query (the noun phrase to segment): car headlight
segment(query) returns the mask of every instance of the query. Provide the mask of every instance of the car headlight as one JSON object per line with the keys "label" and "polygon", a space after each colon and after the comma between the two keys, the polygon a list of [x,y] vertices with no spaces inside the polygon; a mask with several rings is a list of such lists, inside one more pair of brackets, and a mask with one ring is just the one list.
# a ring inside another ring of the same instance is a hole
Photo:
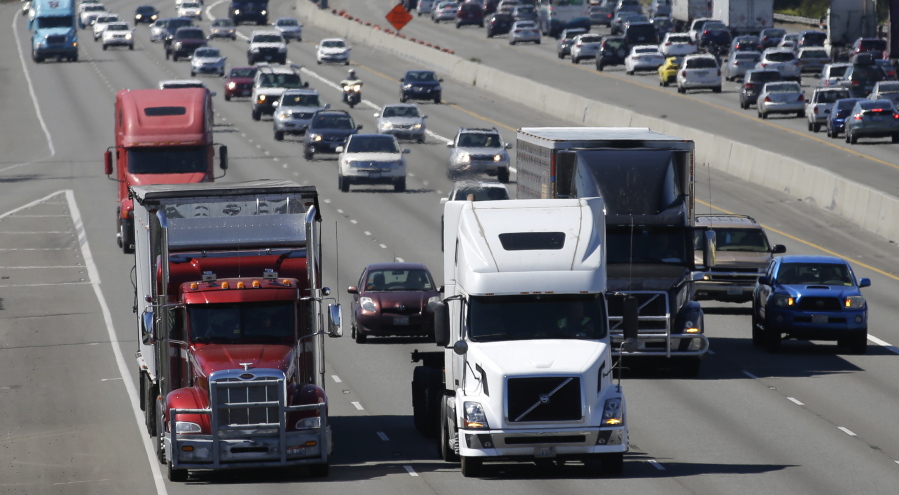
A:
{"label": "car headlight", "polygon": [[155,14],[151,16],[151,20],[155,20],[159,17]]}
{"label": "car headlight", "polygon": [[608,426],[615,426],[623,424],[623,413],[621,405],[622,399],[620,398],[613,398],[605,401],[604,407],[603,409],[602,424]]}
{"label": "car headlight", "polygon": [[312,140],[317,142],[322,140],[322,136],[317,134],[312,136]]}
{"label": "car headlight", "polygon": [[414,130],[417,130],[422,128],[422,124],[419,123],[412,125],[412,127],[410,127]]}
{"label": "car headlight", "polygon": [[281,119],[286,119],[290,117],[291,116],[291,112],[286,110],[281,110],[277,113],[277,117]]}
{"label": "car headlight", "polygon": [[377,308],[372,298],[368,297],[360,297],[360,304],[361,308],[365,311],[372,312],[376,312]]}
{"label": "car headlight", "polygon": [[314,417],[306,418],[297,421],[296,425],[296,429],[300,429],[321,428],[321,418],[318,416]]}
{"label": "car headlight", "polygon": [[482,406],[479,402],[466,401],[464,404],[464,428],[475,429],[490,429]]}
{"label": "car headlight", "polygon": [[384,121],[379,124],[379,127],[383,130],[390,130],[394,127],[392,123]]}
{"label": "car headlight", "polygon": [[267,11],[266,10],[262,10],[261,13],[261,15],[266,15],[267,13]]}
{"label": "car headlight", "polygon": [[236,83],[232,81],[233,82],[229,82],[227,87],[229,88],[227,89],[234,90],[236,87]]}
{"label": "car headlight", "polygon": [[860,309],[864,307],[865,303],[865,298],[862,296],[847,296],[844,301],[844,307],[847,309]]}
{"label": "car headlight", "polygon": [[279,46],[278,51],[281,52],[286,52],[287,49],[286,46]]}
{"label": "car headlight", "polygon": [[782,307],[787,307],[792,306],[796,303],[792,296],[784,294],[776,294],[772,297],[772,301],[775,306]]}
{"label": "car headlight", "polygon": [[406,83],[405,82],[402,86],[403,89],[412,89],[412,84]]}
{"label": "car headlight", "polygon": [[470,155],[467,153],[462,153],[459,158],[460,163],[470,163],[471,159]]}
{"label": "car headlight", "polygon": [[125,39],[131,40],[130,39],[132,38],[132,34],[130,33],[129,33],[125,35]]}
{"label": "car headlight", "polygon": [[136,13],[135,18],[138,20],[142,18],[142,15],[141,14],[137,14]]}
{"label": "car headlight", "polygon": [[440,302],[440,297],[438,296],[433,296],[428,299],[427,304],[427,310],[431,312],[433,312],[436,306],[436,304]]}
{"label": "car headlight", "polygon": [[234,12],[235,15],[238,15],[242,12],[239,9],[235,9]]}
{"label": "car headlight", "polygon": [[493,156],[495,157],[493,158],[495,162],[499,162],[502,161],[503,156],[498,154]]}
{"label": "car headlight", "polygon": [[180,434],[189,433],[201,433],[202,431],[201,427],[196,423],[191,422],[175,421],[175,432]]}

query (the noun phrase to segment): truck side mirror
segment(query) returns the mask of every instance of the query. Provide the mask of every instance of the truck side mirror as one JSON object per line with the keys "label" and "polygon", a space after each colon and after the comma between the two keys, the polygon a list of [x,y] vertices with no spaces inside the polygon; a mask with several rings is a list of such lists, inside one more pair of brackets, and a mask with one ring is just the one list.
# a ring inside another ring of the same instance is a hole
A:
{"label": "truck side mirror", "polygon": [[449,313],[447,304],[441,301],[436,303],[434,306],[434,327],[435,343],[439,346],[444,347],[448,346],[450,337],[449,332]]}
{"label": "truck side mirror", "polygon": [[760,276],[758,279],[758,284],[763,285],[771,285],[771,281],[770,277],[766,276]]}
{"label": "truck side mirror", "polygon": [[705,242],[703,248],[703,264],[706,268],[710,268],[716,266],[716,233],[712,230],[706,230],[704,233]]}
{"label": "truck side mirror", "polygon": [[786,252],[786,246],[777,244],[779,245],[775,245],[772,251],[773,254],[781,254]]}
{"label": "truck side mirror", "polygon": [[110,176],[113,172],[112,154],[109,149],[104,152],[104,167],[105,175]]}
{"label": "truck side mirror", "polygon": [[869,287],[871,284],[871,280],[868,278],[861,278],[859,282],[859,288]]}
{"label": "truck side mirror", "polygon": [[329,304],[328,309],[328,336],[334,338],[340,337],[343,335],[341,314],[341,308],[340,304]]}
{"label": "truck side mirror", "polygon": [[227,146],[223,145],[219,147],[220,164],[220,168],[225,172],[228,168],[228,151]]}
{"label": "truck side mirror", "polygon": [[149,345],[154,345],[156,340],[154,321],[154,315],[153,311],[147,310],[141,314],[140,323],[141,337],[144,344]]}
{"label": "truck side mirror", "polygon": [[637,351],[638,325],[638,302],[636,296],[629,295],[624,297],[623,312],[623,330],[624,340],[622,344],[622,351],[626,353],[632,353]]}

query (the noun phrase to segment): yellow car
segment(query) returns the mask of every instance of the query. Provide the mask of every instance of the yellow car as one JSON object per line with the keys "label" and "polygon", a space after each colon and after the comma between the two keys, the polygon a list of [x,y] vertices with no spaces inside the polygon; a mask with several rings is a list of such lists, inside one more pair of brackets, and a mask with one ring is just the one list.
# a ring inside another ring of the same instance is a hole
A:
{"label": "yellow car", "polygon": [[659,85],[667,87],[671,83],[675,81],[680,64],[682,60],[682,57],[668,57],[663,65],[659,67],[658,71],[659,77]]}

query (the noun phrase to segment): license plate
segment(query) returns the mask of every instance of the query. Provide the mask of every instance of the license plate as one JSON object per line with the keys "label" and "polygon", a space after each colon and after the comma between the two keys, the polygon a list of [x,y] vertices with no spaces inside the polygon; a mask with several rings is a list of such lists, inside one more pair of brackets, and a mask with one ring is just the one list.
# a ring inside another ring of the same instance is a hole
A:
{"label": "license plate", "polygon": [[726,290],[727,295],[738,295],[742,294],[742,288],[738,287],[730,287]]}
{"label": "license plate", "polygon": [[824,324],[828,323],[828,316],[826,315],[812,315],[811,318],[812,323],[817,324]]}
{"label": "license plate", "polygon": [[879,116],[874,116],[870,119],[873,121],[877,122],[883,120],[883,117]]}
{"label": "license plate", "polygon": [[552,458],[556,457],[556,448],[553,446],[549,447],[539,447],[535,449],[534,456],[536,458]]}
{"label": "license plate", "polygon": [[708,71],[697,71],[694,73],[696,77],[705,77],[708,75]]}
{"label": "license plate", "polygon": [[292,446],[287,448],[287,454],[290,455],[302,455],[306,453],[306,448],[303,446]]}
{"label": "license plate", "polygon": [[394,325],[401,326],[409,325],[409,317],[394,317]]}

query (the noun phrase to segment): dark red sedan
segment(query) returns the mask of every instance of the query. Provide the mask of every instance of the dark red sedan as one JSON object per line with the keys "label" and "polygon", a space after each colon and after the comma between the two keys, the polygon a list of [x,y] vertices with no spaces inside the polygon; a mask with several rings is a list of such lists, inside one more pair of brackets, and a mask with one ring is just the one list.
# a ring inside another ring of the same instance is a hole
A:
{"label": "dark red sedan", "polygon": [[252,93],[253,84],[256,73],[258,69],[252,65],[247,67],[237,67],[231,68],[227,78],[224,80],[224,97],[227,102],[233,97],[250,97]]}
{"label": "dark red sedan", "polygon": [[365,343],[368,336],[426,336],[433,337],[433,316],[432,307],[440,298],[434,279],[425,265],[417,263],[376,263],[365,267],[356,286],[350,286],[347,292],[353,295],[352,310],[352,333],[356,343]]}

